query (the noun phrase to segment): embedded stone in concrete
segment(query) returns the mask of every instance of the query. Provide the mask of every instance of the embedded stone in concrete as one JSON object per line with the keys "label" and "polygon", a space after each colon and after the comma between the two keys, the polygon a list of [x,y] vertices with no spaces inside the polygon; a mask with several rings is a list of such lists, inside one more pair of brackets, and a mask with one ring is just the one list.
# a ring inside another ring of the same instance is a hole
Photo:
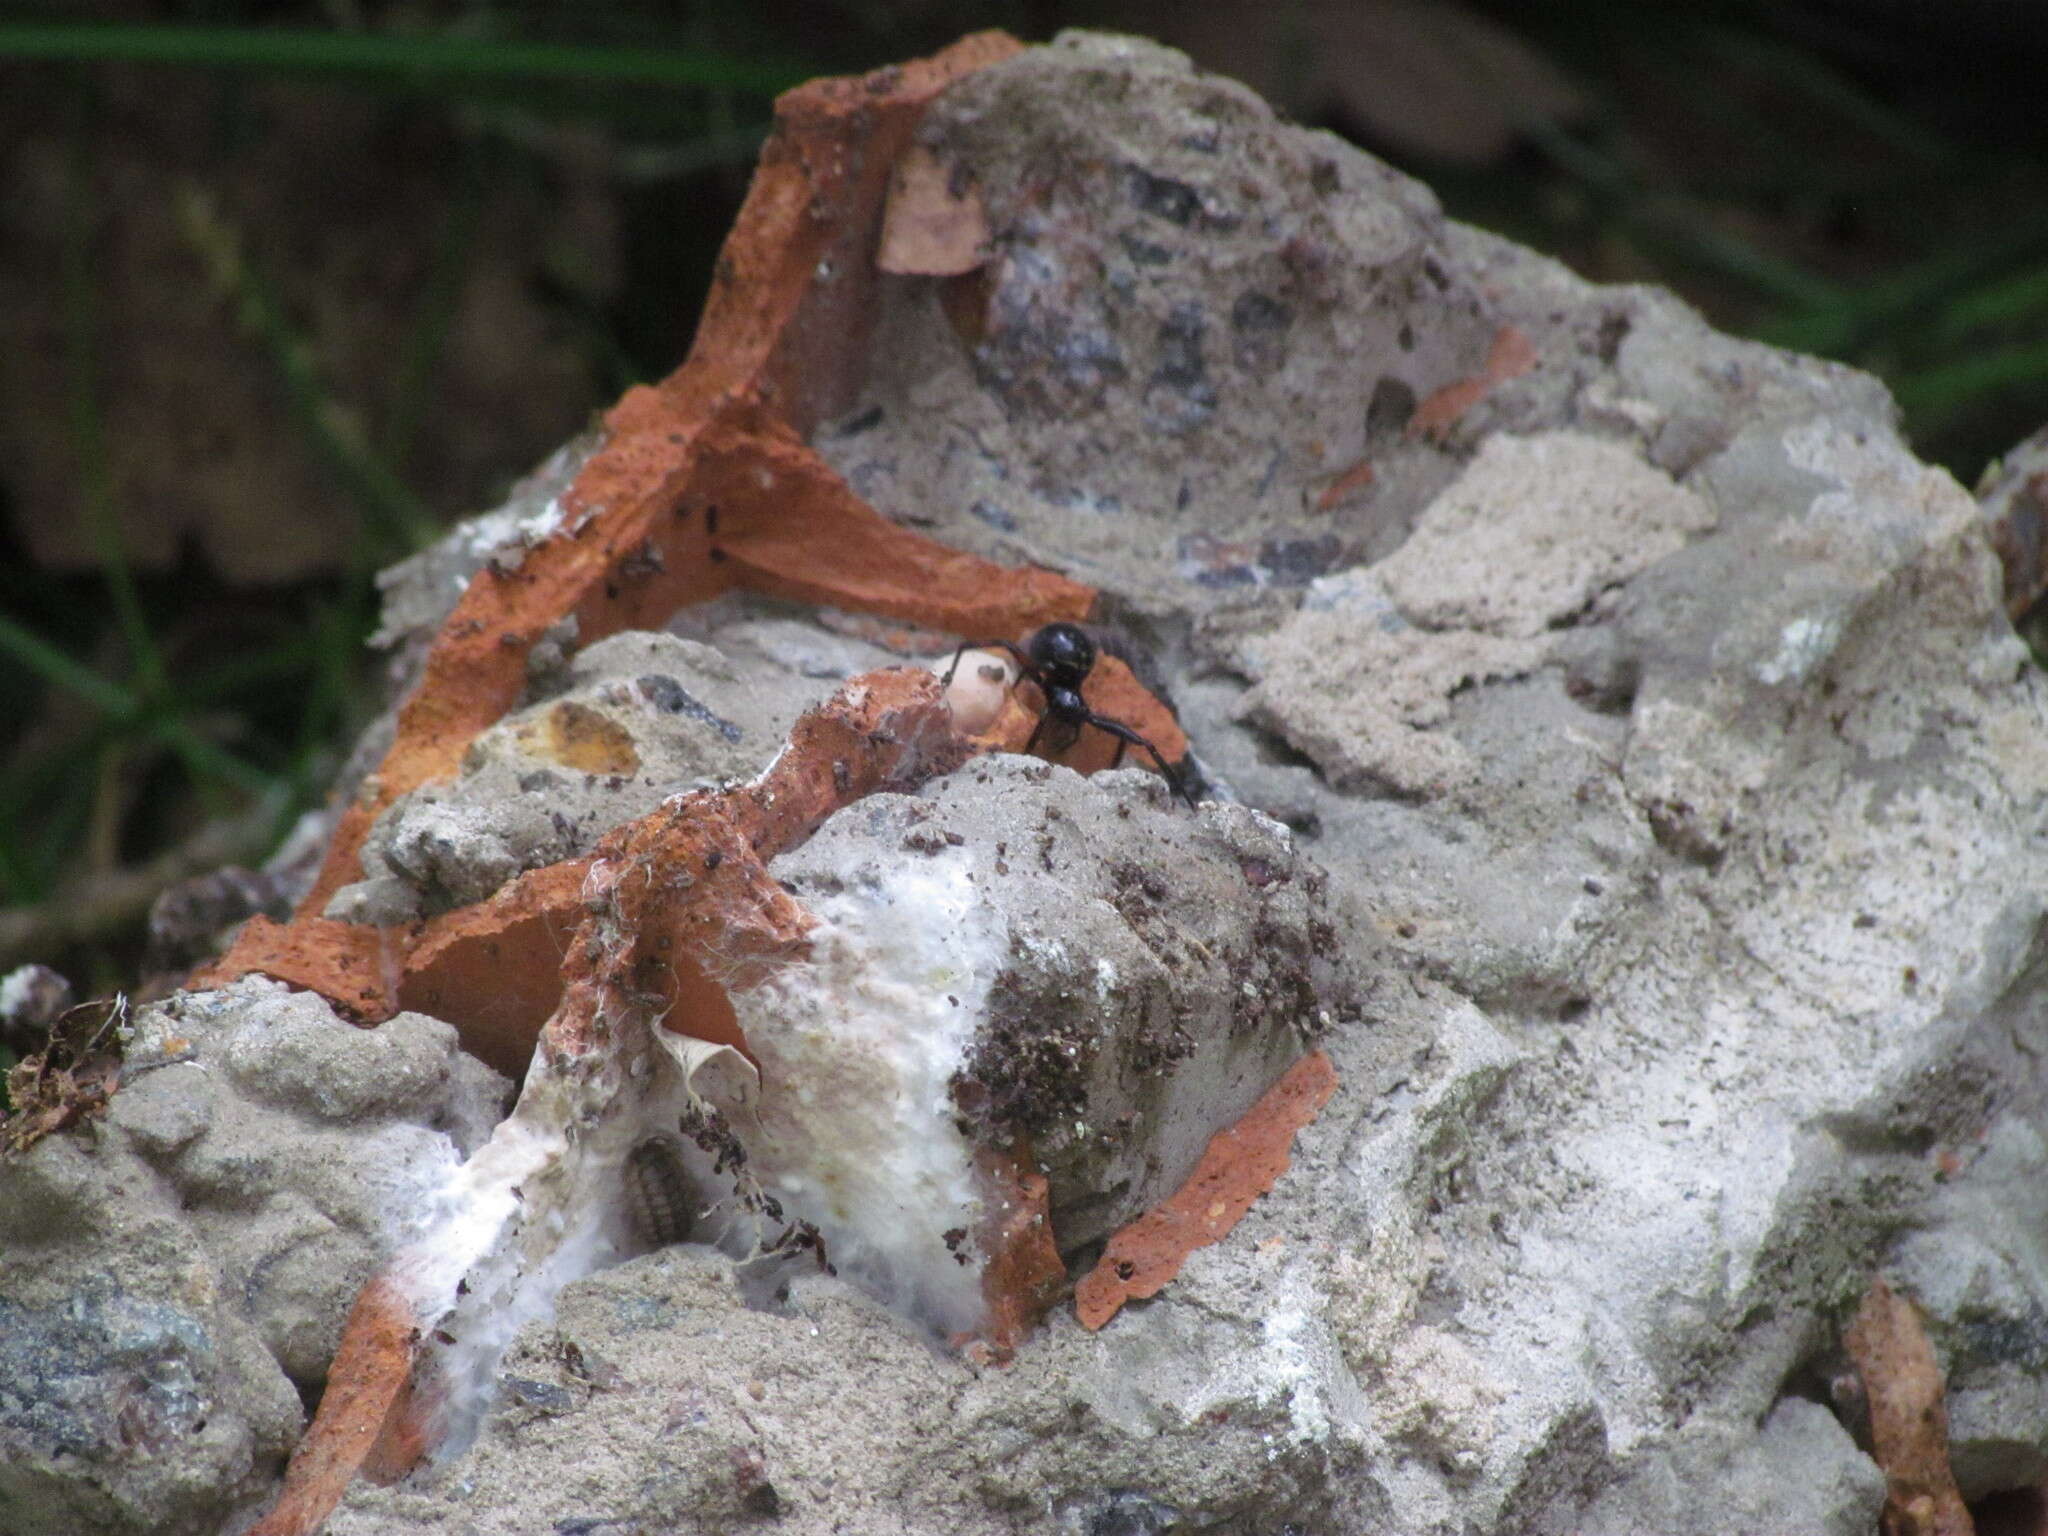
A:
{"label": "embedded stone in concrete", "polygon": [[428,1216],[437,1179],[479,1143],[502,1111],[506,1083],[455,1049],[453,1029],[415,1014],[368,1033],[337,1018],[321,1000],[254,979],[220,991],[186,994],[136,1010],[119,1089],[93,1136],[51,1136],[0,1167],[0,1517],[23,1536],[116,1532],[211,1535],[237,1510],[267,1495],[332,1359],[343,1316],[363,1280],[406,1233]]}

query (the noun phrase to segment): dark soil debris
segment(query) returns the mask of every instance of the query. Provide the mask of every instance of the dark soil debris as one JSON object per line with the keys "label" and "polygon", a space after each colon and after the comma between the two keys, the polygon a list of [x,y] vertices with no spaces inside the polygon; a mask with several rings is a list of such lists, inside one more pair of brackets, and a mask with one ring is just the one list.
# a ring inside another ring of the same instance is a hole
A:
{"label": "dark soil debris", "polygon": [[0,1116],[0,1152],[21,1153],[48,1135],[71,1129],[104,1110],[121,1077],[123,1045],[120,1032],[127,1020],[128,1006],[124,996],[86,1002],[63,1012],[51,1028],[47,1046],[16,1065],[7,1076],[8,1112]]}

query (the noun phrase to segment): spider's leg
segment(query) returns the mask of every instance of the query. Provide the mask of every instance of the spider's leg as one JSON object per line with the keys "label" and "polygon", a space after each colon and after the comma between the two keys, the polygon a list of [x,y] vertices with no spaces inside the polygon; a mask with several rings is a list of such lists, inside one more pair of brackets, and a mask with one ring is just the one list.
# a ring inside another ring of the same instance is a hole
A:
{"label": "spider's leg", "polygon": [[1013,642],[997,639],[966,640],[957,647],[951,661],[941,677],[942,687],[950,687],[960,660],[968,650],[1001,650],[1007,652],[1015,661],[1022,677],[1035,677],[1036,670],[1024,651]]}
{"label": "spider's leg", "polygon": [[1120,744],[1117,762],[1121,762],[1124,749],[1132,746],[1141,747],[1149,754],[1175,794],[1194,809],[1198,804],[1178,772],[1146,737],[1121,722],[1091,713],[1086,718],[1086,723],[1117,738]]}
{"label": "spider's leg", "polygon": [[1110,768],[1111,772],[1120,768],[1127,754],[1129,744],[1120,734],[1117,738],[1118,744]]}

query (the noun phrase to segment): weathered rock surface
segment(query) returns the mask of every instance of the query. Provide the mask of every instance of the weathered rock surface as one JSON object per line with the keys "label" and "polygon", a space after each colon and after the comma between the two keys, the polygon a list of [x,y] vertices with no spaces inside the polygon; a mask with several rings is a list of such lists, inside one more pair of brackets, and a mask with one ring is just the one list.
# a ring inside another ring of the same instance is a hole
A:
{"label": "weathered rock surface", "polygon": [[[1084,1333],[1069,1316],[1056,1319],[1011,1369],[982,1372],[942,1354],[873,1303],[828,1278],[799,1279],[778,1311],[748,1310],[726,1260],[701,1250],[671,1249],[578,1283],[563,1294],[556,1322],[527,1330],[506,1365],[511,1388],[477,1448],[461,1465],[408,1489],[358,1489],[328,1527],[337,1536],[400,1531],[510,1533],[538,1529],[714,1531],[763,1526],[877,1536],[905,1531],[1171,1530],[1196,1513],[1259,1528],[1282,1503],[1300,1520],[1326,1509],[1360,1464],[1358,1391],[1335,1403],[1322,1396],[1335,1352],[1326,1332],[1290,1309],[1288,1239],[1261,1226],[1266,1256],[1222,1310],[1148,1309],[1128,1313],[1122,1343]],[[919,1454],[875,1455],[878,1437],[920,1447]],[[576,1470],[535,1486],[535,1463]],[[880,1437],[870,1413],[890,1423]]]}
{"label": "weathered rock surface", "polygon": [[1191,814],[1154,775],[1136,769],[1088,780],[1024,757],[999,757],[931,784],[914,796],[886,795],[848,807],[768,870],[817,923],[804,956],[731,997],[763,1087],[729,1122],[749,1156],[749,1173],[788,1215],[816,1224],[839,1271],[945,1334],[974,1334],[985,1311],[974,1158],[1023,1151],[1046,1178],[1053,1245],[1083,1271],[1111,1234],[1172,1194],[1193,1170],[1212,1133],[1239,1120],[1312,1042],[1359,1019],[1364,968],[1337,936],[1357,919],[1329,904],[1326,878],[1283,826],[1243,806],[1211,805]]}
{"label": "weathered rock surface", "polygon": [[2038,640],[2041,622],[2040,599],[2048,589],[2048,427],[2041,428],[2004,455],[1988,470],[1978,489],[1991,543],[2004,569],[2008,613],[2023,632]]}
{"label": "weathered rock surface", "polygon": [[302,1422],[302,1397],[318,1393],[353,1295],[394,1242],[423,1217],[437,1177],[479,1141],[502,1112],[506,1084],[457,1048],[450,1026],[410,1013],[371,1033],[346,1024],[318,998],[254,979],[217,992],[185,994],[139,1011],[118,1089],[104,1120],[88,1133],[46,1138],[0,1170],[0,1528],[26,1536],[106,1530],[214,1533],[227,1511],[267,1491]]}
{"label": "weathered rock surface", "polygon": [[[792,1528],[1854,1530],[1869,1528],[1882,1481],[1824,1397],[1851,1305],[1890,1264],[1929,1308],[1954,1370],[1958,1468],[1972,1494],[2038,1480],[2048,1444],[2032,1389],[2048,1274],[2041,1224],[1997,1182],[2040,1176],[2041,686],[2002,618],[1999,580],[1968,497],[1912,461],[1869,379],[1718,336],[1653,292],[1579,284],[1553,264],[1439,219],[1425,193],[1332,141],[1279,128],[1229,86],[1138,44],[1085,40],[1037,52],[955,88],[921,138],[985,195],[1003,254],[983,283],[984,331],[956,326],[959,280],[904,279],[866,396],[840,435],[820,437],[877,503],[947,539],[1101,584],[1160,648],[1198,752],[1215,779],[1290,822],[1400,958],[1333,1049],[1346,1086],[1267,1205],[1070,1360],[1058,1324],[971,1399],[995,1414],[930,1411],[964,1389],[956,1367],[857,1373],[885,1432],[829,1421],[721,1455],[765,1469]],[[1402,407],[1477,369],[1506,325],[1533,337],[1539,362],[1462,414],[1443,438],[1404,431]],[[800,1356],[872,1359],[874,1316],[814,1314],[798,1339],[748,1352],[747,1381]],[[600,1393],[564,1446],[628,1441]],[[1324,488],[1370,456],[1364,491],[1324,510]],[[1279,1454],[1238,1454],[1226,1425],[1261,1425]],[[554,1518],[629,1518],[596,1492]],[[819,1464],[860,1467],[856,1487],[824,1482]]]}
{"label": "weathered rock surface", "polygon": [[[1588,286],[1550,261],[1442,219],[1427,190],[1148,44],[1074,37],[971,76],[939,99],[919,141],[984,198],[996,256],[979,273],[891,280],[864,397],[817,442],[860,492],[895,517],[980,554],[1046,563],[1103,589],[1105,611],[1154,647],[1200,762],[1219,791],[1288,824],[1353,923],[1343,963],[1368,977],[1356,1019],[1323,1035],[1342,1084],[1275,1192],[1159,1295],[1090,1336],[1059,1314],[1002,1370],[976,1371],[836,1279],[799,1279],[780,1310],[756,1310],[725,1258],[674,1248],[575,1283],[507,1360],[502,1404],[469,1456],[392,1490],[355,1489],[336,1532],[727,1531],[757,1520],[791,1532],[1869,1530],[1883,1481],[1834,1410],[1841,1327],[1880,1268],[1924,1307],[1949,1377],[1957,1472],[1974,1498],[2048,1473],[2048,1167],[2048,694],[2009,625],[1998,565],[1969,496],[1902,447],[1882,388],[1855,372],[1719,336],[1664,294]],[[291,1428],[292,1403],[270,1353],[305,1358],[260,1312],[213,1304],[202,1325],[247,1339],[208,1419],[216,1501],[257,1485]],[[0,1182],[0,1201],[48,1247],[39,1307],[110,1251],[104,1226],[68,1243],[53,1212],[102,1200],[88,1148],[65,1141]],[[68,1482],[41,1450],[34,1497],[68,1499],[72,1529],[135,1530],[204,1498],[136,1458]],[[716,661],[635,635],[552,697],[607,715],[643,752],[655,714],[604,693],[656,670],[709,701]],[[111,1296],[164,1295],[201,1238],[184,1234]],[[670,771],[715,774],[716,730],[682,711]],[[509,774],[526,716],[506,720],[477,771]],[[184,1346],[157,1341],[136,1357],[174,1374]],[[1497,367],[1507,333],[1527,342],[1530,367]],[[846,860],[876,857],[848,824]]]}

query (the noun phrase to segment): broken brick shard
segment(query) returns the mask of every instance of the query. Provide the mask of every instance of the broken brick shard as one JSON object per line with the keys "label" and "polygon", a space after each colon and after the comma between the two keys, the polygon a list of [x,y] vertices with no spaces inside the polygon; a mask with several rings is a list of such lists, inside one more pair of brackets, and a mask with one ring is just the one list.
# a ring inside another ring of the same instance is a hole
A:
{"label": "broken brick shard", "polygon": [[[406,1407],[420,1371],[431,1373],[420,1398],[441,1403],[486,1380],[511,1327],[551,1306],[555,1290],[597,1261],[625,1157],[650,1133],[673,1130],[682,1090],[653,1063],[656,1020],[688,1030],[706,993],[741,983],[803,940],[811,919],[766,872],[765,860],[804,841],[831,812],[881,789],[908,789],[965,761],[976,748],[954,728],[937,676],[916,668],[859,676],[799,721],[777,762],[751,784],[685,795],[607,837],[590,863],[580,900],[582,916],[566,947],[560,1003],[546,1024],[515,1111],[453,1176],[434,1226],[369,1282],[350,1316],[321,1406],[288,1469],[282,1496],[257,1529],[265,1536],[305,1536],[316,1530],[375,1449],[386,1473],[479,1410],[473,1401],[428,1425]],[[689,962],[699,995],[676,995],[677,962]]]}
{"label": "broken brick shard", "polygon": [[1966,1536],[1974,1528],[1949,1461],[1949,1425],[1943,1375],[1924,1324],[1912,1300],[1895,1293],[1881,1275],[1875,1279],[1843,1339],[1860,1378],[1869,1407],[1872,1449],[1889,1487],[1881,1526],[1887,1536]]}
{"label": "broken brick shard", "polygon": [[296,1446],[286,1472],[284,1492],[248,1536],[308,1536],[319,1529],[354,1477],[377,1448],[404,1396],[420,1343],[414,1307],[393,1278],[378,1275],[361,1292],[346,1323],[314,1427]]}
{"label": "broken brick shard", "polygon": [[1112,1236],[1099,1262],[1075,1289],[1076,1315],[1090,1332],[1105,1326],[1127,1300],[1152,1297],[1177,1275],[1188,1254],[1222,1239],[1290,1166],[1292,1137],[1321,1111],[1338,1086],[1329,1056],[1317,1050],[1299,1060],[1238,1122],[1215,1135],[1195,1170],[1173,1196]]}
{"label": "broken brick shard", "polygon": [[987,32],[966,38],[931,58],[854,79],[816,81],[786,93],[745,206],[719,260],[719,275],[689,358],[671,379],[629,391],[606,416],[605,439],[561,497],[559,526],[508,569],[481,568],[436,636],[384,760],[336,825],[321,872],[290,924],[251,918],[228,954],[190,979],[194,987],[218,986],[255,971],[319,992],[365,1024],[388,1018],[419,982],[408,970],[402,937],[322,917],[330,896],[361,874],[360,849],[378,812],[408,790],[453,775],[472,740],[519,701],[528,649],[555,623],[573,614],[584,644],[625,628],[659,624],[677,609],[738,586],[970,632],[1012,635],[1050,620],[1086,617],[1094,591],[1048,571],[1012,569],[954,551],[888,521],[853,492],[803,441],[820,414],[850,388],[864,346],[887,173],[932,97],[958,77],[1019,51],[1016,40]]}
{"label": "broken brick shard", "polygon": [[1435,390],[1420,402],[1403,433],[1410,439],[1425,437],[1442,444],[1464,415],[1488,397],[1498,386],[1526,373],[1537,365],[1538,357],[1533,343],[1520,328],[1506,324],[1497,332],[1482,372]]}

